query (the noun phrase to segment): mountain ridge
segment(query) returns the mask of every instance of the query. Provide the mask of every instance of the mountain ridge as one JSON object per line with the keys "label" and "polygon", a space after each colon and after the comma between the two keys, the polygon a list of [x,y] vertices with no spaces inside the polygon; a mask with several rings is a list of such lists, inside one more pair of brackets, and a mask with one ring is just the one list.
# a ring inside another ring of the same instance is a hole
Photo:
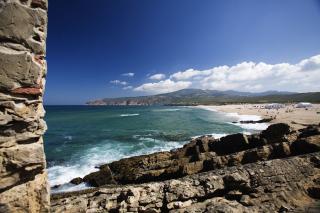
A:
{"label": "mountain ridge", "polygon": [[132,105],[137,106],[142,105],[146,106],[151,105],[187,105],[210,104],[242,103],[244,102],[253,103],[283,102],[295,102],[306,101],[310,102],[319,103],[320,101],[320,92],[315,92],[301,93],[282,91],[267,91],[255,93],[251,92],[243,92],[231,90],[222,91],[218,90],[185,89],[174,91],[174,92],[145,96],[127,97],[111,98],[107,98],[89,101],[85,104],[92,105],[108,105],[117,106]]}

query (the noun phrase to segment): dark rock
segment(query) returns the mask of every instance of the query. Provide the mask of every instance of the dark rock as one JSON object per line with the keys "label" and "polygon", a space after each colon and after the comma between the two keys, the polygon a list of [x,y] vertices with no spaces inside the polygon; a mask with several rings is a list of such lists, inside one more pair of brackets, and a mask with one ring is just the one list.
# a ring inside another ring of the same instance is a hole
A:
{"label": "dark rock", "polygon": [[292,131],[289,125],[284,123],[277,123],[279,124],[274,124],[270,125],[267,129],[261,132],[261,137],[265,138],[266,139],[268,143],[273,143],[287,141],[287,140],[285,137],[285,135],[290,133]]}
{"label": "dark rock", "polygon": [[249,146],[249,142],[246,135],[239,133],[238,134],[234,134],[223,137],[218,141],[216,141],[210,144],[210,149],[217,153],[219,155],[223,155],[228,154],[247,149]]}
{"label": "dark rock", "polygon": [[[154,181],[161,181],[179,178],[186,176],[217,169],[251,163],[255,163],[272,159],[280,159],[292,156],[315,152],[320,150],[319,143],[319,139],[320,135],[298,138],[298,134],[291,131],[290,127],[285,124],[274,124],[260,134],[251,135],[247,136],[240,133],[226,136],[220,139],[214,139],[213,137],[205,136],[194,139],[189,143],[178,149],[168,152],[161,152],[148,155],[138,156],[124,159],[100,166],[100,170],[84,177],[84,181],[93,186],[100,186],[108,184],[131,184],[146,183]],[[232,190],[240,190],[241,192],[252,193],[251,188],[236,181],[231,179],[230,182],[226,177],[225,181],[226,187]],[[281,184],[284,180],[275,178],[273,182]],[[312,161],[313,166],[319,165]],[[237,183],[238,188],[232,184]]]}
{"label": "dark rock", "polygon": [[58,184],[53,186],[50,188],[56,189],[60,187],[62,185]]}
{"label": "dark rock", "polygon": [[307,191],[310,197],[317,199],[320,199],[320,186],[316,186],[318,187],[311,187],[307,189]]}
{"label": "dark rock", "polygon": [[314,125],[310,125],[305,128],[298,131],[301,133],[299,135],[300,138],[305,137],[313,136],[314,135],[318,135],[320,134],[319,127],[320,126]]}
{"label": "dark rock", "polygon": [[76,185],[77,185],[81,184],[83,181],[84,180],[80,177],[78,177],[73,179],[69,182]]}
{"label": "dark rock", "polygon": [[320,150],[320,135],[316,135],[305,138],[300,138],[292,143],[292,151],[294,155],[304,154],[309,153],[316,152]]}
{"label": "dark rock", "polygon": [[285,206],[281,206],[278,212],[281,213],[285,213],[289,211],[290,209],[289,208]]}
{"label": "dark rock", "polygon": [[95,186],[95,187],[104,185],[109,184],[114,184],[116,183],[114,179],[113,178],[111,171],[108,166],[104,166],[104,167],[100,169],[101,170],[96,172],[90,173],[91,174],[85,176],[83,179],[84,182],[88,182],[90,185]]}
{"label": "dark rock", "polygon": [[[316,168],[320,168],[320,158],[315,156],[313,157],[311,157],[310,160],[315,166]],[[319,184],[320,182],[320,177],[319,179]]]}
{"label": "dark rock", "polygon": [[36,8],[40,8],[46,10],[47,8],[47,2],[43,0],[32,0],[31,3],[31,7]]}
{"label": "dark rock", "polygon": [[263,118],[265,119],[261,119],[257,121],[249,120],[244,121],[240,121],[241,124],[248,124],[263,123],[268,123],[272,121],[274,119],[272,118]]}

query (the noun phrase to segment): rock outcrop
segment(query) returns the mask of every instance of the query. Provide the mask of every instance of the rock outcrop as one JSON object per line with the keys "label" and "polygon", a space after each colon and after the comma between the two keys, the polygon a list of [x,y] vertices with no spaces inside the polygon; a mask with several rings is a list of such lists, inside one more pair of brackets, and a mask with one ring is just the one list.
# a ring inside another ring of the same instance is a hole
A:
{"label": "rock outcrop", "polygon": [[320,159],[320,152],[284,159],[278,159],[262,162],[229,167],[208,172],[191,175],[183,178],[137,185],[133,185],[102,187],[78,192],[52,195],[51,205],[52,212],[163,212],[286,212],[285,209],[291,210],[300,208],[303,212],[310,206],[314,206],[315,199],[319,194],[319,163],[313,163]]}
{"label": "rock outcrop", "polygon": [[[279,158],[308,153],[314,151],[320,151],[320,144],[311,142],[320,140],[320,134],[309,135],[320,127],[309,127],[303,130],[299,133],[294,131],[286,124],[279,123],[270,126],[259,134],[251,135],[246,135],[239,133],[226,136],[220,139],[216,139],[206,136],[195,139],[182,148],[168,152],[163,152],[147,155],[128,158],[124,159],[100,166],[100,170],[87,175],[82,180],[95,187],[107,184],[129,184],[144,183],[152,181],[161,181],[185,176],[228,166],[233,166],[260,161]],[[75,183],[81,183],[79,178],[72,181]],[[308,136],[305,132],[309,132]]]}
{"label": "rock outcrop", "polygon": [[45,48],[47,25],[47,0],[0,0],[0,212],[49,212],[49,190],[47,182],[47,175],[45,171],[46,166],[42,136],[47,128],[43,119],[44,113],[42,101],[46,73]]}
{"label": "rock outcrop", "polygon": [[205,136],[193,140],[181,149],[124,159],[100,166],[100,171],[89,174],[83,178],[74,179],[73,183],[77,184],[83,181],[98,187],[82,191],[52,195],[52,212],[286,212],[292,210],[305,212],[309,208],[314,208],[318,211],[320,184],[320,141],[319,126],[311,126],[299,131],[293,131],[287,124],[274,124],[259,134],[253,135],[236,134],[217,139]]}

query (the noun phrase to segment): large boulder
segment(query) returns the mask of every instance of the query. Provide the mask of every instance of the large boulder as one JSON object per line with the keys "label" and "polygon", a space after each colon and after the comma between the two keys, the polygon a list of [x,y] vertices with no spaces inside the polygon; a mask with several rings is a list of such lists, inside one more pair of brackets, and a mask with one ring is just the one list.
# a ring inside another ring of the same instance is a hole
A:
{"label": "large boulder", "polygon": [[109,184],[114,184],[116,183],[114,179],[111,171],[108,166],[104,166],[104,167],[99,170],[99,171],[91,173],[87,175],[83,178],[83,181],[86,182],[95,187],[104,185]]}
{"label": "large boulder", "polygon": [[273,143],[287,141],[286,137],[286,134],[288,134],[292,132],[292,130],[288,124],[282,123],[276,123],[278,124],[273,124],[271,125],[265,130],[261,132],[261,137],[266,139],[268,143]]}
{"label": "large boulder", "polygon": [[220,140],[210,144],[210,146],[211,150],[215,152],[219,155],[223,155],[238,152],[247,149],[249,146],[249,142],[247,136],[241,133],[237,133],[239,134],[234,134],[223,137]]}
{"label": "large boulder", "polygon": [[69,182],[75,185],[78,185],[82,183],[83,181],[84,180],[80,177],[78,177],[73,179]]}

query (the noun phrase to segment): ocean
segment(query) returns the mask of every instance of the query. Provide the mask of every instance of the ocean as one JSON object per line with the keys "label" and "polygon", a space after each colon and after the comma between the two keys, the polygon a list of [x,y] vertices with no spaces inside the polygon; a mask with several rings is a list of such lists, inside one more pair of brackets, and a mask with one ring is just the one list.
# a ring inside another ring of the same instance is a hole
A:
{"label": "ocean", "polygon": [[45,119],[47,123],[48,129],[44,137],[49,180],[51,186],[61,185],[53,189],[52,192],[67,191],[77,190],[87,188],[86,184],[74,185],[67,182],[76,177],[82,177],[87,174],[98,170],[97,166],[127,157],[169,150],[181,147],[194,137],[202,135],[212,135],[216,137],[220,137],[229,134],[243,132],[249,134],[266,128],[268,124],[237,124],[231,123],[241,120],[259,120],[259,116],[250,116],[240,115],[233,113],[224,113],[215,111],[208,107],[181,107],[151,106],[147,107],[137,106],[45,106],[46,114]]}

